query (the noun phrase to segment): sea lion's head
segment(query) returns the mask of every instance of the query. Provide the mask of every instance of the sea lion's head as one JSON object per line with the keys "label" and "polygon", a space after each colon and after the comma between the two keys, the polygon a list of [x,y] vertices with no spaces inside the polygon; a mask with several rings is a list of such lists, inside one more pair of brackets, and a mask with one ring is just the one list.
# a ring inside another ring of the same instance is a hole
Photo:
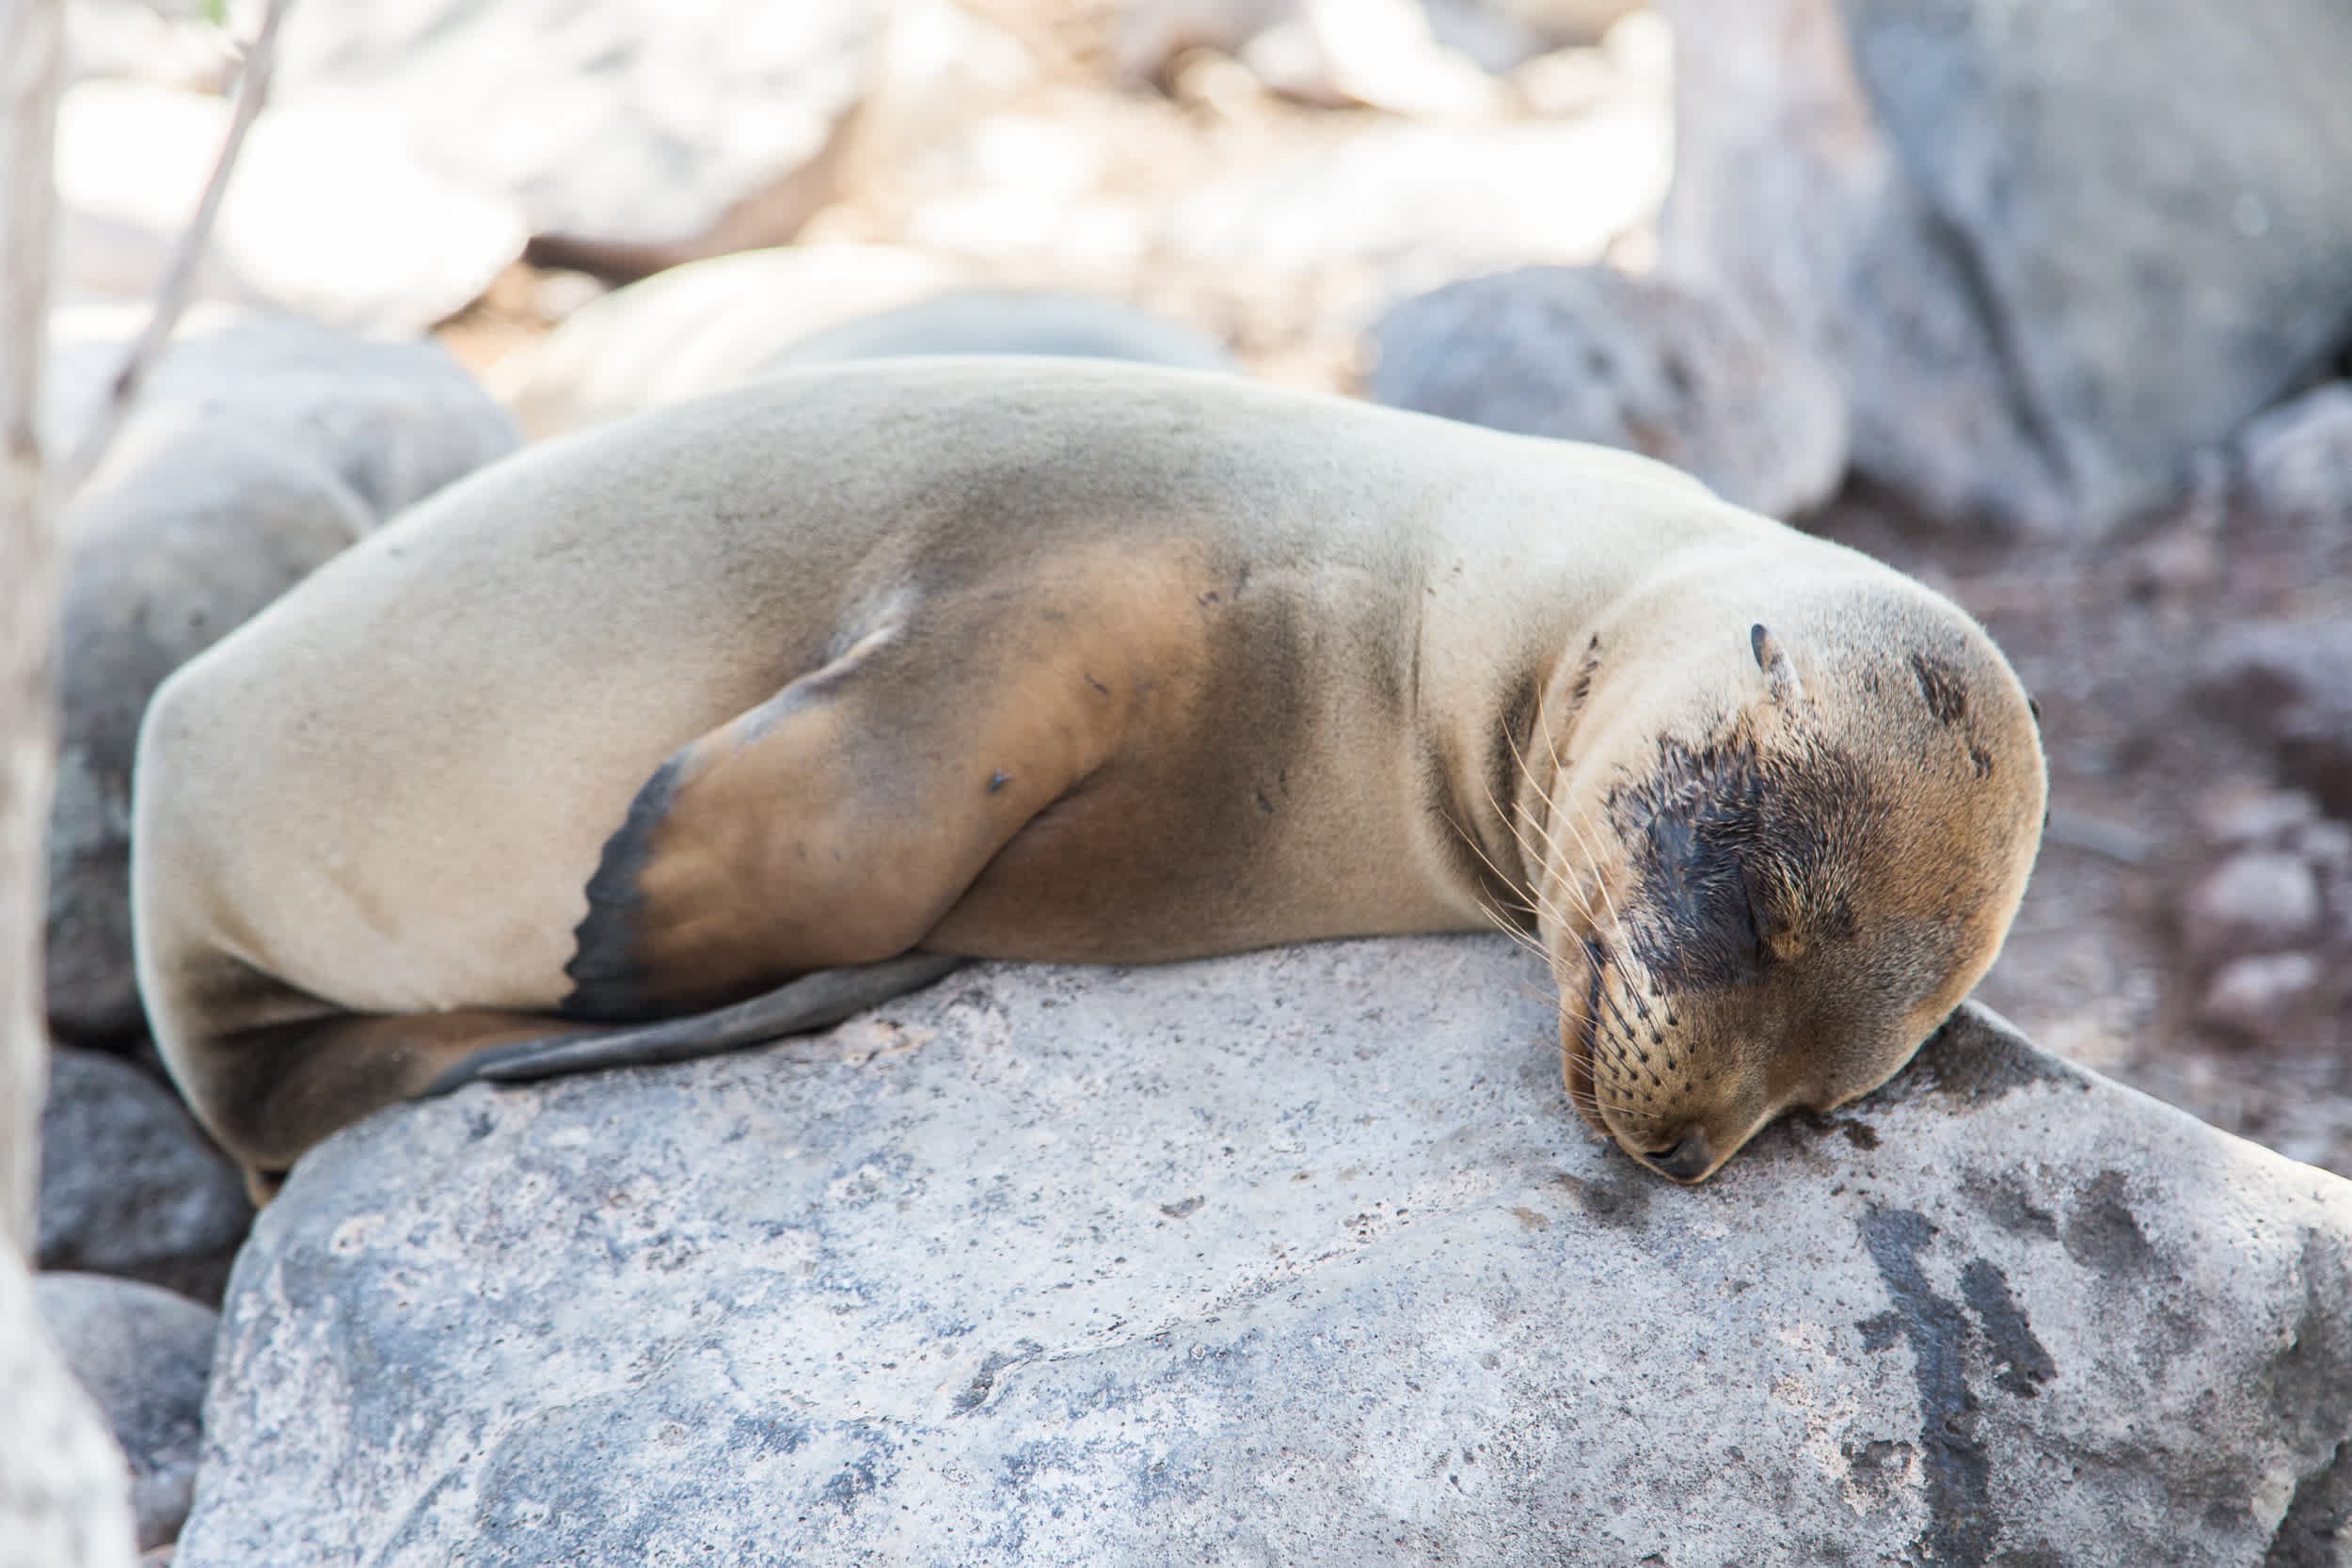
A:
{"label": "sea lion's head", "polygon": [[1826,1111],[1876,1088],[1902,1066],[1991,966],[2022,896],[2045,815],[2044,764],[2029,699],[1990,640],[1957,609],[1909,583],[1826,604],[1808,602],[1775,626],[1740,615],[1721,628],[1720,647],[1631,649],[1629,665],[1611,672],[1603,647],[1588,652],[1566,745],[1534,802],[1543,828],[1538,930],[1562,989],[1560,1040],[1567,1088],[1580,1114],[1644,1164],[1680,1182],[1700,1181],[1782,1111]]}

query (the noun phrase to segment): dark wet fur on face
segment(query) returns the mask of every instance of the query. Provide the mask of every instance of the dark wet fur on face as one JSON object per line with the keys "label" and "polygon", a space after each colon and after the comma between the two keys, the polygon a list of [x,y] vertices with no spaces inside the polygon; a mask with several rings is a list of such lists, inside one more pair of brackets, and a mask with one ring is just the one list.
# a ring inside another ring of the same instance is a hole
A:
{"label": "dark wet fur on face", "polygon": [[1877,809],[1867,770],[1845,753],[1815,742],[1762,753],[1744,726],[1734,726],[1698,748],[1672,738],[1661,740],[1658,767],[1644,779],[1613,788],[1607,803],[1613,826],[1629,852],[1634,895],[1624,908],[1626,946],[1656,984],[1671,992],[1747,983],[1760,978],[1774,960],[1772,938],[1801,930],[1816,941],[1851,935],[1854,927],[1852,880],[1859,871],[1857,849]]}

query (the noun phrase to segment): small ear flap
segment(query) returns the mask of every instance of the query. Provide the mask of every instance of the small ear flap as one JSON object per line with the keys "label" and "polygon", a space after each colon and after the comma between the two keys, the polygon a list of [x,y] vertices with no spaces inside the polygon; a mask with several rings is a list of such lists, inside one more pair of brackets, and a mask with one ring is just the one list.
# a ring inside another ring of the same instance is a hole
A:
{"label": "small ear flap", "polygon": [[1758,666],[1764,674],[1768,692],[1773,702],[1784,708],[1791,706],[1804,696],[1802,684],[1786,651],[1763,624],[1752,625],[1750,636],[1752,651]]}

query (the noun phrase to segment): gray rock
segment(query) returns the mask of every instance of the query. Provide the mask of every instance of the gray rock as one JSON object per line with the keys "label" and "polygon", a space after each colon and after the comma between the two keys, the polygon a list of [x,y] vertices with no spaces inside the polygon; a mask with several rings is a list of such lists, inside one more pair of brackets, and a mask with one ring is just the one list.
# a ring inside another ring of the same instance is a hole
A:
{"label": "gray rock", "polygon": [[1186,325],[1114,300],[1046,290],[967,287],[816,331],[775,355],[759,368],[762,373],[802,366],[846,360],[941,354],[987,354],[1071,356],[1131,361],[1203,371],[1234,372],[1238,366],[1225,347]]}
{"label": "gray rock", "polygon": [[1334,943],[1139,971],[984,965],[828,1034],[726,1060],[454,1097],[374,1117],[305,1156],[242,1257],[224,1318],[198,1498],[178,1566],[730,1560],[992,1564],[1933,1562],[2247,1564],[2330,1537],[2352,1456],[2352,1182],[2260,1149],[2040,1053],[1982,1013],[1967,1012],[1889,1089],[1838,1116],[1772,1131],[1704,1188],[1668,1186],[1587,1137],[1564,1103],[1541,968],[1498,938]]}
{"label": "gray rock", "polygon": [[1714,287],[1837,370],[1853,407],[1855,466],[1935,511],[1983,514],[2048,529],[2097,529],[2158,501],[2187,480],[2196,452],[2223,446],[2254,415],[2285,394],[2342,341],[2352,283],[2352,12],[2329,0],[2256,0],[2232,8],[2182,0],[2126,8],[1948,0],[1667,0],[1677,37],[1677,173],[1661,228],[1661,269]]}
{"label": "gray rock", "polygon": [[2190,893],[2183,915],[2184,934],[2192,952],[2206,956],[2280,949],[2295,944],[2317,933],[2322,912],[2318,881],[2310,863],[2301,855],[2277,851],[2244,851],[2231,855],[2209,872]]}
{"label": "gray rock", "polygon": [[1780,517],[1805,511],[1833,494],[1845,465],[1845,411],[1840,390],[1819,368],[1706,298],[1606,267],[1532,267],[1448,285],[1393,307],[1372,329],[1378,355],[1367,389],[1376,402],[1521,434],[1594,442],[1643,452],[1686,469],[1734,502]]}
{"label": "gray rock", "polygon": [[2275,1033],[2313,997],[2322,974],[2318,960],[2309,952],[2291,952],[2237,958],[2219,968],[2209,982],[2201,1003],[2201,1015],[2207,1022],[2260,1040]]}
{"label": "gray rock", "polygon": [[[437,343],[376,343],[290,315],[208,306],[189,311],[149,382],[121,452],[100,476],[123,471],[139,426],[151,420],[182,423],[198,417],[228,422],[314,461],[356,493],[379,520],[516,446],[518,433],[474,379]],[[69,306],[55,313],[42,420],[45,436],[61,447],[79,435],[119,365],[122,349],[146,322],[145,307]]]}
{"label": "gray rock", "polygon": [[2206,844],[2217,849],[2277,846],[2291,840],[2299,831],[2321,820],[2317,801],[2305,792],[2275,789],[2250,779],[2239,779],[2218,786],[2197,802],[2196,822]]}
{"label": "gray rock", "polygon": [[2290,781],[2314,795],[2332,816],[2352,818],[2352,625],[2334,621],[2277,619],[2243,624],[2217,636],[2198,668],[2195,690],[2205,705],[2274,752]]}
{"label": "gray rock", "polygon": [[[160,680],[385,517],[516,444],[513,423],[469,376],[436,346],[372,344],[294,318],[215,309],[199,312],[165,356],[114,452],[69,511],[67,577],[58,642],[62,735],[51,831],[46,972],[51,1027],[64,1038],[104,1041],[136,1034],[142,1022],[131,969],[128,902],[129,779],[138,721]],[[47,424],[60,444],[82,428],[120,356],[132,311],[62,311]]]}
{"label": "gray rock", "polygon": [[207,1300],[215,1300],[254,1214],[238,1172],[209,1141],[170,1090],[125,1060],[97,1053],[59,1047],[51,1056],[49,1095],[42,1115],[37,1259],[43,1269],[89,1271],[135,1276]]}
{"label": "gray rock", "polygon": [[739,201],[793,172],[819,150],[834,119],[855,103],[889,8],[879,0],[738,0],[683,8],[650,0],[304,0],[283,27],[277,100],[291,108],[326,104],[371,118],[405,143],[426,166],[519,202],[535,231],[572,231],[617,241],[665,241],[703,233]]}
{"label": "gray rock", "polygon": [[[415,336],[469,304],[521,252],[529,233],[516,202],[469,182],[461,171],[430,168],[380,118],[356,103],[315,102],[269,107],[255,120],[218,213],[197,284],[197,297],[273,306],[347,330],[402,338]],[[57,173],[66,215],[62,276],[71,286],[135,296],[151,293],[202,190],[231,113],[230,101],[215,93],[131,82],[89,81],[69,90],[58,114]]]}
{"label": "gray rock", "polygon": [[2247,496],[2259,515],[2293,528],[2340,531],[2352,526],[2352,384],[2332,382],[2264,415],[2245,431],[2238,446]]}
{"label": "gray rock", "polygon": [[[1389,296],[1425,290],[1458,277],[1520,264],[1597,261],[1613,241],[1652,219],[1674,167],[1673,130],[1662,91],[1653,95],[1635,83],[1607,103],[1571,120],[1478,124],[1384,123],[1263,165],[1243,166],[1199,187],[1176,205],[1168,221],[1167,245],[1189,264],[1284,272],[1328,267],[1363,268]],[[1574,191],[1575,200],[1552,199],[1558,191]]]}
{"label": "gray rock", "polygon": [[94,1275],[43,1274],[33,1284],[37,1306],[69,1369],[102,1410],[130,1466],[132,1512],[141,1550],[176,1540],[191,1502],[199,1456],[202,1405],[213,1357],[216,1313],[154,1286]]}

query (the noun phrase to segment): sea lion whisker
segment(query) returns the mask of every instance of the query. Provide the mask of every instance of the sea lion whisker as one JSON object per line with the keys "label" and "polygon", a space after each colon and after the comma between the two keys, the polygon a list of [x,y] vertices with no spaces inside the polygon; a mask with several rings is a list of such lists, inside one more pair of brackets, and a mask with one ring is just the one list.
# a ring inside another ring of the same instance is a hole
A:
{"label": "sea lion whisker", "polygon": [[1481,911],[1497,929],[1524,950],[1544,961],[1548,972],[1556,975],[1556,963],[1538,939],[1529,933],[1503,911],[1482,900],[1478,906]]}
{"label": "sea lion whisker", "polygon": [[1635,1033],[1633,1022],[1612,993],[1605,981],[1598,989],[1597,995],[1621,1028],[1629,1035]]}
{"label": "sea lion whisker", "polygon": [[[1522,837],[1518,840],[1521,849],[1538,862],[1548,863],[1549,857],[1558,855],[1561,847],[1543,822],[1531,816],[1527,820],[1527,826],[1536,832],[1543,842],[1546,853],[1539,854]],[[1523,779],[1532,775],[1525,757],[1506,723],[1502,735]],[[1494,802],[1490,783],[1486,788],[1490,801],[1518,837],[1518,830],[1512,816],[1503,812],[1499,802]],[[1555,780],[1559,771],[1557,756],[1553,755]]]}
{"label": "sea lion whisker", "polygon": [[[1527,840],[1519,826],[1519,815],[1515,808],[1506,808],[1495,795],[1490,782],[1482,782],[1482,788],[1489,805],[1525,859],[1540,866],[1549,863],[1549,857]],[[1564,924],[1559,908],[1537,881],[1530,884],[1532,907],[1552,917],[1554,924]],[[1578,911],[1588,925],[1594,923],[1597,917],[1572,884],[1567,890],[1578,901]],[[1496,875],[1514,886],[1518,885],[1499,868],[1473,839],[1470,847]],[[1517,758],[1517,750],[1505,727],[1504,737]]]}
{"label": "sea lion whisker", "polygon": [[[1523,887],[1492,860],[1477,838],[1449,814],[1445,817],[1447,824],[1487,869],[1512,893],[1518,895],[1531,914],[1555,912],[1545,906],[1540,891]],[[1488,790],[1488,799],[1492,804],[1492,793]],[[1505,816],[1506,829],[1510,824]]]}
{"label": "sea lion whisker", "polygon": [[[1594,882],[1610,917],[1612,930],[1623,931],[1627,928],[1609,891],[1606,878],[1601,872],[1599,860],[1578,826],[1574,812],[1563,816],[1562,824],[1576,840],[1580,849],[1594,867]],[[1597,834],[1599,829],[1597,823],[1595,829]]]}
{"label": "sea lion whisker", "polygon": [[[1572,808],[1562,814],[1561,823],[1576,841],[1578,847],[1594,870],[1595,884],[1608,911],[1613,930],[1624,930],[1625,927],[1609,890],[1599,858],[1579,826],[1576,810]],[[1556,780],[1565,770],[1549,721],[1539,712],[1537,721]],[[1547,804],[1558,809],[1558,802],[1554,795],[1547,792]],[[1539,825],[1549,841],[1549,828]],[[1599,832],[1599,824],[1594,823],[1596,837]]]}
{"label": "sea lion whisker", "polygon": [[[1554,928],[1569,926],[1557,906],[1538,889],[1522,889],[1492,861],[1477,839],[1448,815],[1446,821],[1478,858],[1512,893],[1522,894],[1522,902],[1529,913],[1548,921]],[[1554,956],[1506,913],[1502,907],[1482,897],[1477,902],[1482,913],[1518,943],[1543,959],[1549,971],[1557,978],[1559,965]],[[1592,919],[1589,910],[1583,911],[1588,926]],[[1495,805],[1499,816],[1502,815],[1499,804]]]}

